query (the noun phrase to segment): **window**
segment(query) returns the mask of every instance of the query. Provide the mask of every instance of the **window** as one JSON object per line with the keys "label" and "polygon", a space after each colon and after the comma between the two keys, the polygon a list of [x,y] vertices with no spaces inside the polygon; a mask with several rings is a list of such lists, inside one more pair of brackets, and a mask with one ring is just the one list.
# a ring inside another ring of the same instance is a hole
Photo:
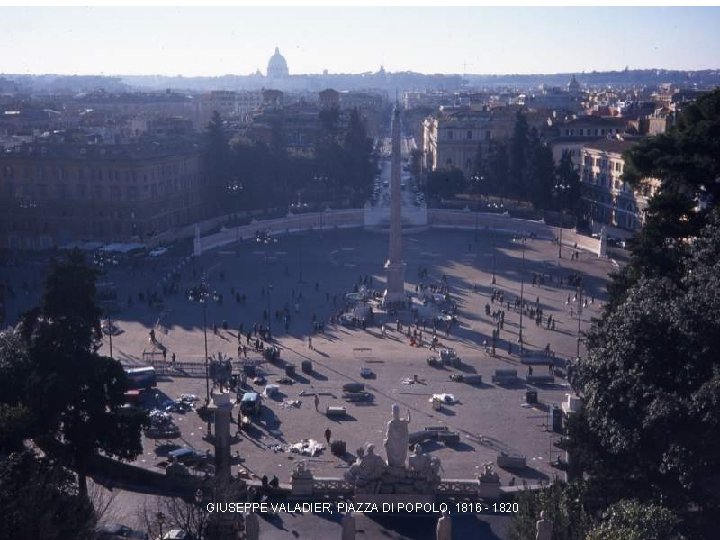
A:
{"label": "window", "polygon": [[472,131],[470,130],[468,130],[466,134],[466,138],[469,140],[472,139]]}
{"label": "window", "polygon": [[451,130],[449,130],[448,133],[448,138],[449,140],[453,140],[454,138],[454,132]]}

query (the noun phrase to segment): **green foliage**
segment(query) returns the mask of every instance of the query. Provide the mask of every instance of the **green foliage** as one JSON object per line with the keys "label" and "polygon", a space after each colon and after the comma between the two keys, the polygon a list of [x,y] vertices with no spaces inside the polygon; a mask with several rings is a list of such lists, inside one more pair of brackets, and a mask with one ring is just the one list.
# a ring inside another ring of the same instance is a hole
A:
{"label": "green foliage", "polygon": [[581,191],[580,186],[580,176],[574,165],[570,154],[566,152],[562,156],[559,164],[556,169],[556,185],[555,189],[556,203],[555,209],[561,211],[567,212],[572,215],[577,216],[580,204]]}
{"label": "green foliage", "polygon": [[555,184],[555,167],[551,149],[540,142],[535,134],[530,140],[528,151],[528,162],[527,169],[524,173],[524,188],[526,192],[525,198],[529,198],[535,209],[549,209],[552,204],[553,189]]}
{"label": "green foliage", "polygon": [[362,204],[369,196],[376,167],[371,140],[367,135],[363,121],[356,109],[348,113],[347,128],[341,129],[341,112],[336,109],[319,111],[317,140],[307,142],[314,145],[314,157],[289,155],[285,150],[287,135],[283,110],[276,111],[269,121],[269,144],[259,143],[253,144],[249,140],[237,138],[229,145],[220,116],[213,118],[208,131],[208,143],[205,156],[216,210],[227,212],[275,208],[285,209],[300,197],[303,202],[330,204]]}
{"label": "green foliage", "polygon": [[227,186],[232,183],[234,171],[229,143],[229,138],[222,119],[218,112],[215,110],[207,129],[207,147],[205,155],[205,166],[208,181],[207,190],[212,206],[218,210],[227,210],[229,203]]}
{"label": "green foliage", "polygon": [[591,529],[592,521],[590,515],[584,510],[582,503],[584,496],[584,487],[581,483],[571,484],[564,484],[558,482],[538,491],[527,491],[519,493],[516,500],[519,506],[519,512],[514,514],[508,537],[509,540],[534,540],[536,536],[536,522],[540,517],[540,513],[544,511],[544,519],[552,521],[553,526],[553,540],[584,540],[586,532]]}
{"label": "green foliage", "polygon": [[94,538],[95,513],[89,500],[78,493],[73,476],[61,467],[49,460],[39,458],[29,451],[12,454],[0,463],[0,540],[36,539],[51,540],[82,540]]}
{"label": "green foliage", "polygon": [[642,140],[624,155],[625,163],[624,181],[639,188],[646,178],[656,178],[662,181],[658,194],[651,200],[646,216],[646,223],[631,246],[632,256],[629,266],[615,279],[610,291],[612,304],[621,302],[627,288],[644,276],[662,275],[676,280],[679,264],[687,255],[684,239],[696,237],[707,221],[708,209],[698,208],[697,201],[705,201],[710,209],[720,197],[720,127],[720,89],[702,96],[681,113],[676,126],[664,134]]}
{"label": "green foliage", "polygon": [[[0,402],[13,407],[20,404],[27,408],[35,420],[35,434],[53,436],[70,448],[78,474],[81,492],[85,492],[85,469],[88,459],[98,451],[122,459],[132,459],[142,453],[140,433],[147,419],[144,413],[122,409],[127,381],[120,362],[96,354],[100,311],[95,303],[95,273],[86,266],[80,254],[75,252],[64,261],[54,264],[49,274],[41,309],[28,314],[19,329],[12,334],[6,333],[0,339],[0,368],[9,381],[16,381],[16,391],[0,395]],[[18,410],[8,415],[8,422],[19,430],[28,419]],[[7,360],[14,355],[21,360],[13,362]]]}
{"label": "green foliage", "polygon": [[449,170],[440,170],[429,173],[427,178],[426,185],[428,195],[437,198],[448,198],[452,197],[466,189],[466,184],[465,179],[462,173],[459,169],[453,169]]}
{"label": "green foliage", "polygon": [[508,164],[509,162],[507,146],[504,142],[492,142],[490,148],[486,171],[487,172],[486,181],[489,193],[504,197],[509,195],[507,189],[509,170]]}
{"label": "green foliage", "polygon": [[623,500],[613,505],[604,512],[601,523],[588,534],[585,540],[683,540],[683,536],[678,532],[679,520],[676,514],[664,507],[652,504],[644,504],[634,500]]}
{"label": "green foliage", "polygon": [[521,198],[529,198],[524,188],[526,177],[526,170],[528,161],[529,137],[529,129],[526,118],[522,111],[518,111],[516,115],[516,120],[508,147],[508,191],[511,196]]}
{"label": "green foliage", "polygon": [[709,225],[688,251],[687,259],[681,264],[677,281],[660,277],[642,278],[628,289],[622,301],[609,309],[588,336],[589,355],[578,363],[574,383],[585,400],[585,422],[570,428],[570,438],[576,446],[574,454],[594,479],[599,494],[611,501],[626,497],[658,501],[673,508],[682,508],[691,502],[703,509],[717,509],[720,501],[714,485],[720,465],[720,362],[717,352],[720,348],[720,218],[716,210]]}
{"label": "green foliage", "polygon": [[47,323],[48,330],[59,330],[44,336],[53,340],[52,346],[66,350],[68,355],[96,349],[102,336],[100,326],[101,311],[95,300],[95,283],[98,272],[85,264],[84,255],[76,249],[62,262],[54,262],[47,279],[41,305],[42,314]]}
{"label": "green foliage", "polygon": [[18,451],[23,448],[24,440],[31,435],[33,426],[33,417],[29,409],[22,405],[11,406],[6,404],[0,403],[0,454]]}

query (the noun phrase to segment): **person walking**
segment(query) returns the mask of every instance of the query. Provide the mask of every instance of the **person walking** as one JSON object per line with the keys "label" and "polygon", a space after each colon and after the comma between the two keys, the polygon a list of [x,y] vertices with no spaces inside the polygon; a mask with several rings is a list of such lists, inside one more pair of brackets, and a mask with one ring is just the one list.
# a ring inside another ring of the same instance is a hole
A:
{"label": "person walking", "polygon": [[328,428],[327,428],[324,433],[324,435],[326,439],[328,445],[330,445],[331,437],[331,430]]}
{"label": "person walking", "polygon": [[316,392],[315,394],[314,399],[314,403],[316,411],[317,412],[319,412],[319,407],[320,401],[319,396]]}

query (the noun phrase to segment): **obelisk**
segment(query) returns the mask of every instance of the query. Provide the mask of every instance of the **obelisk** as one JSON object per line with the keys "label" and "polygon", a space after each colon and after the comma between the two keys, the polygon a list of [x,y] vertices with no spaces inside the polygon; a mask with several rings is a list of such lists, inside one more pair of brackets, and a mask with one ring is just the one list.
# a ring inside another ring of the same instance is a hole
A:
{"label": "obelisk", "polygon": [[384,294],[383,302],[385,306],[397,306],[406,302],[404,287],[404,280],[405,264],[402,259],[402,226],[401,203],[401,141],[400,118],[400,107],[397,101],[392,118],[391,137],[391,152],[390,209],[389,258],[385,265],[387,273],[387,288]]}

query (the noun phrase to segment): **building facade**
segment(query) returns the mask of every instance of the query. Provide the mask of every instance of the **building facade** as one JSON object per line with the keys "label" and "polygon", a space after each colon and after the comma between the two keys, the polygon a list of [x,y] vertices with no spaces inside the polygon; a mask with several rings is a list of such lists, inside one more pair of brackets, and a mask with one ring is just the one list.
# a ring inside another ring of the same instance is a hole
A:
{"label": "building facade", "polygon": [[195,142],[183,140],[164,140],[111,145],[66,143],[50,141],[24,144],[0,155],[0,205],[4,210],[0,216],[0,247],[35,249],[61,245],[76,240],[125,241],[142,241],[173,227],[189,224],[205,217],[202,199],[200,148]]}
{"label": "building facade", "polygon": [[483,155],[487,155],[492,140],[507,137],[511,134],[515,119],[514,114],[498,114],[494,111],[463,108],[460,109],[442,109],[437,113],[427,117],[423,123],[423,136],[422,149],[423,153],[422,168],[426,171],[433,171],[445,169],[459,169],[467,176],[474,171],[479,146]]}
{"label": "building facade", "polygon": [[622,180],[625,165],[623,154],[635,144],[631,141],[612,139],[605,139],[586,144],[582,150],[581,167],[582,210],[586,219],[592,223],[633,231],[641,227],[644,222],[644,213],[648,202],[659,186],[659,180],[647,179],[637,191]]}

